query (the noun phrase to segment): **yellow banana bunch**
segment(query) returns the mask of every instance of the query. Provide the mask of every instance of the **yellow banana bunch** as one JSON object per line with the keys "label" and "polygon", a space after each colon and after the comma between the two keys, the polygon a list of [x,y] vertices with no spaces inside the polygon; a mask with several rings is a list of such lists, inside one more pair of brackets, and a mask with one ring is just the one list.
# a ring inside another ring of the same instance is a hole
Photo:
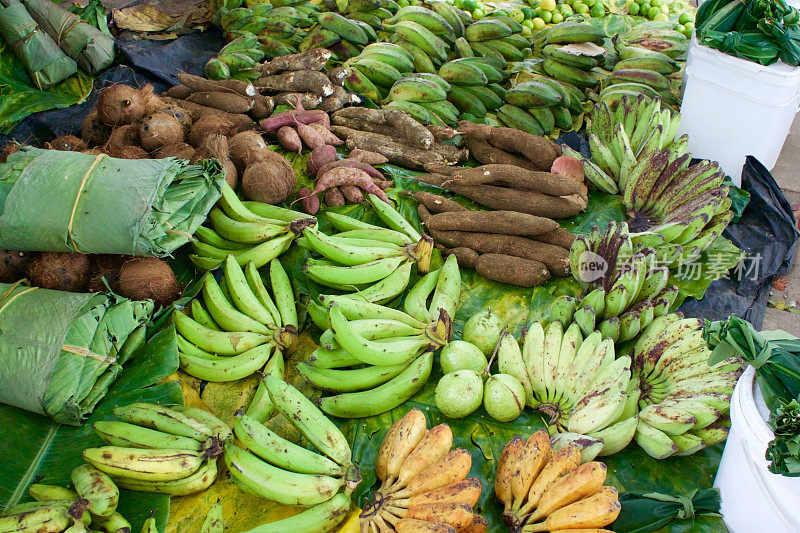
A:
{"label": "yellow banana bunch", "polygon": [[504,447],[497,469],[494,488],[495,494],[505,507],[503,517],[512,531],[521,531],[529,533],[581,529],[597,531],[615,520],[621,509],[616,488],[604,486],[606,478],[606,464],[595,461],[581,463],[581,451],[575,446],[566,446],[556,451],[552,447],[547,431],[541,429],[526,439],[516,436]]}
{"label": "yellow banana bunch", "polygon": [[221,198],[208,215],[208,226],[201,226],[194,234],[193,247],[195,253],[188,256],[199,269],[212,270],[219,266],[229,255],[233,255],[240,266],[253,262],[258,269],[286,251],[291,245],[294,239],[307,227],[316,225],[316,219],[305,214],[268,204],[250,201],[242,202],[230,186],[223,183]]}
{"label": "yellow banana bunch", "polygon": [[268,289],[256,263],[250,260],[243,269],[232,254],[223,259],[222,280],[218,281],[211,272],[205,274],[201,294],[188,305],[192,317],[176,309],[172,315],[178,334],[178,344],[181,367],[186,373],[203,380],[218,382],[242,379],[269,365],[271,360],[283,357],[282,353],[293,346],[297,337],[298,323],[294,292],[289,277],[278,259],[272,259],[269,264]]}
{"label": "yellow banana bunch", "polygon": [[350,446],[341,432],[318,408],[299,391],[278,377],[268,375],[263,378],[263,385],[274,409],[285,416],[317,451],[313,451],[284,439],[270,430],[259,421],[243,413],[237,413],[234,428],[237,444],[227,443],[223,458],[234,482],[245,491],[287,505],[299,505],[311,507],[303,513],[280,521],[259,526],[258,531],[276,532],[289,531],[330,531],[344,518],[350,506],[350,495],[361,481],[359,470],[352,464]]}
{"label": "yellow banana bunch", "polygon": [[484,531],[487,524],[486,519],[472,510],[481,495],[481,481],[476,478],[467,478],[472,464],[470,453],[463,449],[452,449],[453,435],[449,425],[443,424],[428,429],[425,416],[420,409],[413,409],[389,428],[381,444],[376,462],[376,475],[382,483],[360,515],[362,531],[394,531],[403,532],[442,531]]}
{"label": "yellow banana bunch", "polygon": [[92,476],[107,475],[120,487],[129,490],[176,495],[192,494],[206,489],[217,477],[217,458],[222,452],[224,443],[231,438],[232,432],[228,426],[208,411],[190,406],[167,406],[140,402],[114,408],[113,412],[120,419],[94,422],[93,429],[109,445],[97,448],[88,448],[83,451],[83,457],[91,467],[85,465],[87,472],[82,473],[86,478],[82,483],[73,475],[73,482],[80,495],[90,501],[89,510],[102,509],[113,512],[108,497],[103,498],[90,492],[80,493],[81,484],[91,488]]}

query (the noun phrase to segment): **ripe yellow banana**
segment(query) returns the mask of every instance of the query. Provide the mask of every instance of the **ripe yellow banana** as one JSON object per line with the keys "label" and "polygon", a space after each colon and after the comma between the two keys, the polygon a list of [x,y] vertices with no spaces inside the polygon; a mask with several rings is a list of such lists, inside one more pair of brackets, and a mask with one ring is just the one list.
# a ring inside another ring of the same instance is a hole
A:
{"label": "ripe yellow banana", "polygon": [[390,451],[387,466],[387,471],[389,479],[394,480],[398,478],[401,466],[405,460],[423,439],[427,430],[427,422],[425,417],[421,410],[415,408],[411,410],[401,419],[393,445]]}
{"label": "ripe yellow banana", "polygon": [[398,489],[406,486],[408,481],[422,472],[431,465],[443,458],[449,452],[452,445],[453,438],[452,431],[448,425],[441,424],[430,429],[419,443],[404,460],[399,468],[399,473],[395,487]]}
{"label": "ripe yellow banana", "polygon": [[606,478],[606,464],[594,461],[580,466],[575,470],[553,482],[545,491],[540,500],[537,508],[530,517],[530,521],[537,521],[544,517],[548,516],[556,510],[598,492],[602,487]]}
{"label": "ripe yellow banana", "polygon": [[401,420],[396,420],[390,427],[381,443],[376,460],[375,470],[377,478],[384,482],[388,479],[388,468],[389,454],[397,437],[398,428],[399,428]]}
{"label": "ripe yellow banana", "polygon": [[511,476],[511,490],[513,497],[513,508],[518,509],[526,498],[530,490],[531,485],[550,458],[551,450],[549,434],[544,430],[539,430],[530,436],[515,460],[515,475]]}
{"label": "ripe yellow banana", "polygon": [[524,525],[522,532],[533,533],[563,529],[592,528],[601,528],[613,522],[620,513],[621,505],[618,500],[617,488],[612,487],[604,487],[594,495],[561,508],[550,514],[544,522]]}
{"label": "ripe yellow banana", "polygon": [[525,515],[538,506],[541,497],[549,486],[560,477],[574,470],[580,465],[581,459],[580,451],[575,446],[568,446],[559,450],[555,453],[544,467],[539,475],[532,483],[526,502],[519,511],[519,515]]}
{"label": "ripe yellow banana", "polygon": [[88,448],[83,451],[83,459],[103,472],[117,478],[151,481],[171,481],[187,477],[196,471],[202,464],[204,457],[204,452],[184,450],[145,449],[105,446],[97,448]]}
{"label": "ripe yellow banana", "polygon": [[500,501],[505,504],[507,510],[510,509],[512,502],[511,479],[516,465],[516,458],[526,443],[519,435],[515,435],[505,446],[501,454],[496,473],[494,487],[495,494]]}
{"label": "ripe yellow banana", "polygon": [[395,529],[397,533],[456,533],[457,530],[452,526],[447,524],[410,518],[403,518],[397,522]]}
{"label": "ripe yellow banana", "polygon": [[406,510],[403,517],[411,518],[429,521],[449,524],[459,530],[467,526],[472,522],[473,513],[471,505],[456,503],[430,503],[411,507]]}
{"label": "ripe yellow banana", "polygon": [[480,497],[482,486],[481,481],[477,478],[467,478],[463,480],[404,500],[391,500],[395,506],[409,508],[419,505],[437,503],[455,503],[466,504],[471,507],[475,505]]}
{"label": "ripe yellow banana", "polygon": [[436,489],[462,480],[466,478],[472,465],[470,453],[466,449],[458,448],[450,452],[444,457],[414,478],[410,480],[405,488],[394,494],[395,498],[405,498],[432,491]]}

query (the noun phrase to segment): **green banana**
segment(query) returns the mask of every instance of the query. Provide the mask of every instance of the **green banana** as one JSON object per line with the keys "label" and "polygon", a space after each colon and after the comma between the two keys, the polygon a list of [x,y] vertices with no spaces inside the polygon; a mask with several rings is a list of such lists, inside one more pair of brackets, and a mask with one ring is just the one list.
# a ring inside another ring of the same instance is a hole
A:
{"label": "green banana", "polygon": [[[198,493],[208,488],[215,480],[218,473],[217,458],[207,458],[195,472],[185,477],[169,481],[157,481],[118,477],[114,480],[120,488],[133,491],[180,496]],[[115,533],[119,530],[110,527],[105,530]]]}
{"label": "green banana", "polygon": [[401,21],[386,27],[395,32],[403,39],[417,46],[427,54],[441,62],[446,61],[448,48],[444,41],[428,29],[415,22],[409,21]]}
{"label": "green banana", "polygon": [[84,460],[103,472],[115,477],[146,481],[172,481],[187,477],[199,469],[204,459],[203,452],[184,450],[127,448],[111,446],[96,448],[87,448],[82,453]]}
{"label": "green banana", "polygon": [[472,63],[452,61],[446,63],[441,66],[438,73],[443,79],[452,84],[461,85],[473,85],[482,86],[490,82],[482,69]]}
{"label": "green banana", "polygon": [[317,15],[317,21],[323,28],[336,34],[340,37],[354,43],[362,45],[366,45],[369,41],[368,37],[363,28],[351,20],[337,13],[331,12],[323,12]]}
{"label": "green banana", "polygon": [[350,497],[347,492],[340,492],[327,501],[312,507],[294,516],[259,526],[250,530],[250,533],[283,533],[287,532],[300,533],[317,533],[327,531],[333,531],[336,527],[346,516],[351,505]]}
{"label": "green banana", "polygon": [[605,37],[605,32],[601,29],[592,25],[574,21],[565,21],[550,28],[545,39],[547,44],[561,44],[591,42],[602,45],[602,41]]}
{"label": "green banana", "polygon": [[478,42],[498,39],[509,36],[513,33],[511,28],[504,22],[497,20],[484,19],[474,22],[466,27],[465,34],[466,39],[471,42]]}
{"label": "green banana", "polygon": [[447,98],[463,113],[468,113],[479,118],[486,116],[487,110],[483,103],[479,99],[475,98],[471,92],[467,91],[467,87],[457,86],[453,86]]}
{"label": "green banana", "polygon": [[410,363],[404,363],[396,365],[376,366],[367,366],[362,368],[341,370],[337,369],[323,369],[301,362],[297,367],[298,373],[318,389],[331,392],[353,392],[371,389],[384,383],[395,377],[408,367]]}
{"label": "green banana", "polygon": [[114,512],[119,501],[119,490],[111,479],[107,475],[91,465],[83,464],[72,470],[70,478],[74,488],[80,497],[85,499],[89,502],[86,509],[94,515],[103,516],[108,516]]}
{"label": "green banana", "polygon": [[358,58],[350,64],[354,67],[357,68],[374,83],[389,88],[396,82],[403,77],[402,73],[391,65],[380,60],[366,57],[364,58]]}
{"label": "green banana", "polygon": [[531,80],[513,86],[506,94],[506,103],[524,108],[547,107],[561,104],[563,99],[561,94],[557,91],[548,83],[537,80]]}
{"label": "green banana", "polygon": [[125,422],[115,421],[98,421],[93,424],[94,431],[109,445],[127,447],[151,448],[152,449],[165,448],[183,449],[197,451],[202,450],[203,443],[195,439],[152,429]]}
{"label": "green banana", "polygon": [[508,127],[518,129],[534,135],[544,135],[544,129],[534,117],[524,109],[506,103],[497,110],[497,115],[501,122]]}
{"label": "green banana", "polygon": [[213,435],[211,430],[206,424],[168,406],[140,402],[136,402],[123,406],[114,407],[113,413],[123,421],[170,434],[188,437],[203,442]]}

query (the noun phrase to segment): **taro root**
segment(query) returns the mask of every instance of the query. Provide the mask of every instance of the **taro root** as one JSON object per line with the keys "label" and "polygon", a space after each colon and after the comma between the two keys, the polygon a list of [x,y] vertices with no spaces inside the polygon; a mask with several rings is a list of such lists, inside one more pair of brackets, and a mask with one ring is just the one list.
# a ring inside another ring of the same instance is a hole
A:
{"label": "taro root", "polygon": [[64,253],[60,252],[43,252],[40,256],[31,260],[27,267],[27,276],[33,285],[42,288],[75,292],[80,292],[86,289],[89,277],[90,263],[88,256],[83,254],[71,252]]}
{"label": "taro root", "polygon": [[289,180],[287,176],[290,172],[293,182],[295,178],[292,168],[280,157],[286,168],[275,160],[256,162],[247,167],[242,177],[242,189],[247,199],[272,204],[277,204],[287,199],[294,186]]}
{"label": "taro root", "polygon": [[166,262],[158,258],[148,257],[144,258],[134,258],[124,263],[119,272],[117,287],[119,294],[133,300],[153,300],[157,306],[166,306],[172,303],[179,296],[179,287],[174,273]]}
{"label": "taro root", "polygon": [[99,118],[104,124],[112,126],[130,124],[135,122],[165,106],[164,102],[158,96],[154,94],[152,85],[148,84],[139,90],[127,85],[119,84],[104,88],[99,95],[97,109]]}
{"label": "taro root", "polygon": [[180,159],[191,160],[195,153],[195,149],[184,142],[175,142],[163,146],[157,150],[154,154],[156,158],[160,158],[175,157]]}
{"label": "taro root", "polygon": [[162,146],[176,142],[182,142],[185,138],[185,131],[183,125],[171,115],[159,112],[148,116],[144,118],[139,126],[139,136],[141,145],[145,150],[150,151],[156,150]]}
{"label": "taro root", "polygon": [[92,146],[105,144],[112,129],[101,121],[100,121],[97,109],[93,109],[83,120],[81,132],[81,138],[87,143]]}
{"label": "taro root", "polygon": [[84,140],[73,135],[64,135],[55,138],[50,142],[44,145],[49,149],[63,151],[83,151],[89,148]]}
{"label": "taro root", "polygon": [[30,262],[35,256],[37,252],[30,252],[14,250],[2,250],[0,253],[0,282],[7,283],[11,283],[24,277],[26,268]]}
{"label": "taro root", "polygon": [[198,147],[204,138],[211,134],[217,133],[229,136],[235,133],[237,128],[235,124],[231,120],[219,115],[210,113],[201,116],[195,121],[191,128],[189,135],[189,143],[193,146]]}
{"label": "taro root", "polygon": [[87,292],[107,292],[109,288],[113,291],[117,291],[117,284],[121,267],[124,263],[132,258],[132,256],[112,254],[93,254],[89,256],[90,262],[90,271]]}
{"label": "taro root", "polygon": [[243,172],[247,166],[253,163],[264,159],[261,153],[264,151],[270,151],[267,144],[259,133],[252,130],[248,130],[236,134],[229,139],[229,156],[239,172]]}

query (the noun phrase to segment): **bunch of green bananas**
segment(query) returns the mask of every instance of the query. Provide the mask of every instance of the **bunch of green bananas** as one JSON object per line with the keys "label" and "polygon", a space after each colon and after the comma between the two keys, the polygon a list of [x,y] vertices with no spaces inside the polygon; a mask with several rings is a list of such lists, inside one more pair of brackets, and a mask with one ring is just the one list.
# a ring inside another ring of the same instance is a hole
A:
{"label": "bunch of green bananas", "polygon": [[323,332],[320,338],[321,347],[313,352],[307,361],[298,365],[298,372],[317,388],[338,394],[320,400],[320,407],[325,413],[344,418],[358,418],[376,415],[392,409],[410,398],[424,386],[431,372],[434,351],[446,345],[450,338],[451,318],[455,313],[461,287],[461,280],[456,259],[451,255],[441,268],[422,277],[406,296],[403,311],[362,301],[358,296],[321,296],[309,305],[309,312]]}
{"label": "bunch of green bananas", "polygon": [[439,69],[438,75],[451,85],[448,95],[448,100],[459,114],[454,117],[452,112],[448,114],[439,113],[439,117],[449,126],[455,126],[458,119],[472,121],[485,117],[487,113],[499,109],[503,104],[506,98],[506,90],[501,84],[509,78],[503,67],[501,61],[493,57],[483,57],[472,56],[454,59],[442,65]]}
{"label": "bunch of green bananas", "polygon": [[508,127],[517,128],[532,134],[541,135],[553,132],[556,128],[560,130],[569,130],[573,128],[574,116],[581,116],[584,111],[582,102],[585,98],[582,91],[570,83],[532,72],[517,74],[517,83],[507,91],[504,104],[497,112],[498,119]]}
{"label": "bunch of green bananas", "polygon": [[347,292],[357,291],[360,300],[375,303],[385,303],[399,296],[408,285],[412,269],[415,264],[420,275],[428,272],[433,246],[432,239],[421,235],[392,207],[370,193],[368,200],[388,229],[362,222],[347,216],[328,212],[328,218],[341,233],[329,236],[312,227],[306,229],[298,244],[321,255],[322,259],[309,258],[303,268],[305,275],[311,280],[324,286]]}
{"label": "bunch of green bananas", "polygon": [[425,6],[419,5],[411,5],[400,8],[393,17],[384,21],[382,25],[390,42],[398,44],[413,56],[414,71],[418,73],[435,73],[438,67],[447,61],[452,47],[456,40],[464,35],[466,26],[471,22],[471,17],[465,12],[446,2],[436,1]]}
{"label": "bunch of green bananas", "polygon": [[305,227],[316,225],[316,220],[306,214],[259,202],[242,202],[230,186],[223,183],[221,198],[209,214],[208,219],[210,226],[200,226],[194,235],[195,239],[192,243],[195,253],[189,255],[190,260],[198,267],[204,270],[212,270],[218,267],[229,255],[233,255],[241,267],[253,261],[256,268],[260,268],[289,249],[295,237],[300,234]]}
{"label": "bunch of green bananas", "polygon": [[279,378],[266,376],[264,382],[272,404],[320,453],[299,446],[281,437],[247,415],[237,413],[234,424],[234,431],[240,445],[231,443],[226,445],[224,459],[233,481],[245,491],[287,505],[309,506],[308,510],[287,519],[260,526],[257,531],[271,533],[294,531],[331,531],[342,521],[350,507],[350,496],[361,480],[359,470],[352,463],[350,446],[340,430],[309,400],[299,391]]}
{"label": "bunch of green bananas", "polygon": [[392,17],[401,7],[393,0],[348,0],[346,7],[341,11],[347,18],[365,23],[377,31],[381,29],[383,21]]}
{"label": "bunch of green bananas", "polygon": [[564,152],[582,161],[585,175],[589,182],[602,191],[612,194],[617,194],[624,190],[627,183],[627,175],[636,163],[638,158],[651,151],[669,149],[680,155],[684,154],[688,146],[688,135],[675,139],[681,116],[666,107],[662,108],[662,101],[658,98],[652,98],[643,94],[625,94],[617,102],[610,100],[602,101],[595,105],[588,130],[591,153],[591,157],[587,159],[577,152],[567,147]]}
{"label": "bunch of green bananas", "polygon": [[638,232],[656,234],[651,236],[648,245],[656,249],[659,263],[674,266],[694,260],[720,235],[732,219],[731,200],[728,196],[728,187],[723,185],[724,175],[717,163],[706,160],[690,166],[692,156],[686,152],[687,136],[673,140],[679,116],[666,109],[659,112],[659,102],[643,97],[625,98],[614,112],[604,101],[597,106],[592,121],[590,140],[592,155],[591,161],[572,150],[565,149],[564,154],[577,156],[582,162],[586,177],[600,189],[610,193],[621,192],[627,212],[631,217],[630,228]]}
{"label": "bunch of green bananas", "polygon": [[295,2],[294,5],[284,5],[273,8],[266,17],[266,23],[263,29],[258,33],[259,41],[262,50],[269,58],[298,53],[300,45],[315,22],[316,13],[321,9],[310,2]]}
{"label": "bunch of green bananas", "polygon": [[489,16],[481,19],[467,26],[464,36],[467,42],[460,42],[456,44],[459,53],[462,57],[477,56],[492,58],[500,62],[504,68],[511,62],[520,62],[530,53],[531,41],[522,35],[523,26],[515,20],[506,16]]}
{"label": "bunch of green bananas", "polygon": [[34,502],[19,504],[6,508],[0,515],[0,532],[6,533],[17,532],[50,532],[89,533],[91,529],[109,532],[130,531],[130,523],[116,511],[119,500],[119,488],[108,475],[88,464],[84,464],[72,470],[70,477],[72,488],[56,485],[36,483],[29,486],[28,491]]}
{"label": "bunch of green bananas", "polygon": [[230,439],[232,433],[226,424],[209,412],[199,408],[179,405],[169,406],[139,402],[114,408],[113,412],[121,421],[108,420],[95,422],[93,426],[95,432],[109,445],[97,448],[88,448],[83,451],[84,460],[113,479],[117,486],[127,490],[175,495],[184,495],[199,492],[210,486],[217,476],[217,458],[222,452],[224,442]]}
{"label": "bunch of green bananas", "polygon": [[378,42],[367,45],[357,56],[345,62],[346,73],[344,81],[345,88],[376,101],[385,98],[392,85],[404,76],[413,72],[414,68],[411,54],[400,46],[386,42]]}
{"label": "bunch of green bananas", "polygon": [[[562,296],[555,300],[550,308],[550,320],[557,320],[567,325],[574,321],[586,336],[597,328],[604,338],[609,338],[616,342],[623,342],[634,338],[650,324],[654,319],[667,313],[678,295],[678,287],[669,285],[669,267],[656,265],[657,261],[656,250],[646,246],[649,240],[658,239],[657,235],[646,233],[629,235],[627,223],[618,224],[611,221],[602,235],[596,225],[589,235],[578,235],[570,250],[570,268],[575,279],[587,284],[587,291],[580,300],[567,296]],[[606,267],[606,271],[593,280],[596,270],[589,268],[601,261]]]}
{"label": "bunch of green bananas", "polygon": [[311,28],[299,45],[298,49],[302,52],[316,48],[329,48],[335,58],[341,61],[357,56],[368,43],[378,41],[378,37],[374,28],[367,23],[360,20],[352,19],[335,12],[321,12],[316,15],[317,24]]}
{"label": "bunch of green bananas", "polygon": [[674,455],[688,455],[725,440],[730,427],[729,412],[731,395],[741,371],[740,361],[731,358],[710,366],[708,361],[711,352],[702,335],[703,319],[682,319],[681,315],[669,314],[655,320],[639,339],[633,351],[633,380],[639,382],[642,393],[639,399],[639,421],[634,439],[651,456],[661,459]]}
{"label": "bunch of green bananas", "polygon": [[673,29],[673,24],[669,22],[646,22],[634,26],[631,30],[620,36],[621,38],[615,43],[621,60],[637,57],[644,57],[659,58],[663,60],[663,56],[676,60],[685,60],[689,45],[689,40],[684,34]]}
{"label": "bunch of green bananas", "polygon": [[269,274],[272,298],[254,263],[250,261],[243,270],[231,254],[223,264],[223,279],[218,283],[211,272],[205,274],[202,289],[203,306],[198,299],[193,300],[191,306],[192,318],[177,309],[172,315],[177,329],[180,363],[183,371],[197,378],[213,382],[233,381],[247,377],[268,364],[269,359],[282,358],[282,352],[295,345],[298,329],[298,322],[294,293],[289,278],[278,259],[271,260]]}
{"label": "bunch of green bananas", "polygon": [[535,49],[543,59],[541,65],[544,72],[557,80],[569,83],[581,89],[594,88],[605,75],[600,69],[605,65],[605,61],[608,56],[607,50],[601,46],[606,36],[603,30],[595,26],[583,22],[569,20],[534,34]]}
{"label": "bunch of green bananas", "polygon": [[425,122],[443,125],[450,125],[457,121],[459,116],[459,109],[446,99],[453,86],[437,74],[429,73],[415,73],[402,77],[391,86],[386,97],[383,101],[384,105],[404,111],[416,119]]}
{"label": "bunch of green bananas", "polygon": [[255,67],[265,56],[259,45],[257,35],[245,32],[230,42],[221,49],[217,57],[209,60],[204,67],[204,73],[207,78],[214,80],[218,80],[231,78],[246,81],[253,81],[259,77],[260,73]]}
{"label": "bunch of green bananas", "polygon": [[580,449],[583,461],[589,461],[598,455],[611,455],[625,448],[633,438],[637,423],[636,413],[639,394],[636,381],[631,380],[631,358],[627,356],[616,358],[612,339],[603,339],[599,332],[593,332],[584,338],[578,325],[574,323],[564,330],[561,322],[554,321],[545,328],[540,322],[534,322],[529,326],[521,349],[515,339],[501,345],[506,353],[497,355],[503,359],[502,371],[515,377],[522,383],[528,405],[544,415],[550,431],[554,448],[560,449],[572,444]]}

